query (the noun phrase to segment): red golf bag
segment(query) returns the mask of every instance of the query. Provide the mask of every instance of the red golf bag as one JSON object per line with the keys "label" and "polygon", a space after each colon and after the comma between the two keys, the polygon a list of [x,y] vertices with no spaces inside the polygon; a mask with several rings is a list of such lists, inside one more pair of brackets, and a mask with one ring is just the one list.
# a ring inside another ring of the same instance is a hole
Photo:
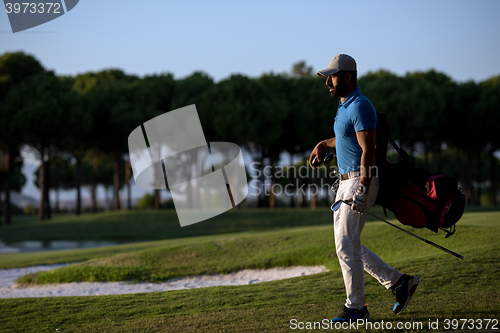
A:
{"label": "red golf bag", "polygon": [[[418,228],[425,227],[437,233],[440,228],[447,233],[446,237],[451,236],[455,231],[455,224],[459,221],[463,214],[465,206],[465,196],[458,186],[457,179],[443,175],[434,175],[422,168],[415,166],[408,154],[395,143],[390,137],[390,125],[385,114],[377,113],[378,119],[376,133],[376,162],[380,187],[376,203],[393,212],[398,220],[403,224]],[[396,163],[390,163],[386,161],[388,142],[394,147],[402,159]]]}

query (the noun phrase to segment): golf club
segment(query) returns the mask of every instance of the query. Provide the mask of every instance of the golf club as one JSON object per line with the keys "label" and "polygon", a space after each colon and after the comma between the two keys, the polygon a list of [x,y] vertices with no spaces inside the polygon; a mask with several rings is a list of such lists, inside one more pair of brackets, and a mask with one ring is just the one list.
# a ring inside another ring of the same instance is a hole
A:
{"label": "golf club", "polygon": [[[425,242],[426,243],[439,249],[447,253],[452,255],[461,260],[465,260],[463,256],[447,249],[443,247],[425,239],[402,228],[387,221],[369,212],[368,213],[368,214],[394,227]],[[331,207],[332,211],[337,211],[343,203],[349,205],[353,201],[351,200],[337,200]]]}

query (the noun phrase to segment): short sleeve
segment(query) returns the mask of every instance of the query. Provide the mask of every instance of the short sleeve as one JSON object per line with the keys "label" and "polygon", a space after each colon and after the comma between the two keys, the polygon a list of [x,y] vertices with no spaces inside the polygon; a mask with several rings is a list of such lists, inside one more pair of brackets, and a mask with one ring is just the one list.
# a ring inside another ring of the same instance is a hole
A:
{"label": "short sleeve", "polygon": [[353,124],[355,132],[371,129],[375,129],[377,124],[377,117],[376,112],[372,104],[367,100],[361,100],[353,105],[351,112],[351,120]]}

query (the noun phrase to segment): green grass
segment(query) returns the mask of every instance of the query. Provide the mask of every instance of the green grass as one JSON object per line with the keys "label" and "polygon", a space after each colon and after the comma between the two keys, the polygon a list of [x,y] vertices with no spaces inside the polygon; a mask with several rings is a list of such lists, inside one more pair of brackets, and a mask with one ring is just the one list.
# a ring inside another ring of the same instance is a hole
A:
{"label": "green grass", "polygon": [[[267,268],[281,266],[306,265],[322,264],[331,269],[336,261],[333,239],[332,225],[281,229],[280,231],[253,231],[228,235],[219,235],[132,244],[96,249],[13,254],[0,257],[0,264],[5,267],[19,265],[19,261],[39,264],[49,262],[56,263],[61,261],[74,262],[84,258],[90,259],[79,264],[46,272],[35,273],[21,278],[19,282],[41,284],[80,281],[123,281],[127,280],[157,282],[172,278],[193,275],[228,273],[247,268]],[[396,260],[401,257],[410,258],[434,255],[438,250],[382,222],[370,222],[362,233],[363,242],[370,248],[377,249],[377,253],[387,260]],[[442,233],[435,234],[425,229],[411,229],[415,233],[455,251],[456,246],[466,250],[471,246],[475,246],[495,243],[495,221],[500,220],[500,213],[496,212],[466,213],[460,224],[459,232],[450,238],[444,239]],[[410,246],[401,246],[401,244],[413,244]]]}
{"label": "green grass", "polygon": [[44,273],[37,273],[25,277],[21,282],[38,283],[54,283],[78,281],[108,281],[139,280],[151,282],[156,282],[171,278],[192,275],[227,273],[248,268],[252,269],[283,266],[325,264],[330,263],[335,256],[332,240],[332,226],[315,226],[313,227],[287,229],[283,231],[251,232],[223,236],[212,236],[200,237],[183,242],[179,240],[163,242],[164,246],[138,251],[125,253],[88,261],[75,265]]}
{"label": "green grass", "polygon": [[[170,239],[199,236],[238,232],[252,230],[277,229],[299,226],[316,225],[323,224],[327,225],[332,223],[332,213],[326,206],[313,210],[307,208],[285,209],[235,209],[205,221],[181,228],[175,210],[162,210],[158,211],[150,210],[142,211],[138,210],[77,215],[54,215],[53,219],[40,221],[33,217],[15,217],[13,222],[10,226],[0,225],[0,240],[5,243],[29,240],[49,241],[56,240],[100,240],[123,241],[142,241]],[[381,207],[377,207],[372,210],[382,215]]]}
{"label": "green grass", "polygon": [[[112,254],[78,265],[82,267],[113,267],[119,270],[134,267],[142,269],[140,279],[154,278],[154,273],[176,272],[180,273],[230,271],[234,269],[292,264],[326,264],[333,270],[322,274],[238,287],[221,287],[143,294],[85,297],[67,297],[0,300],[0,324],[2,332],[54,332],[57,327],[63,332],[251,332],[290,331],[290,319],[313,322],[336,316],[345,300],[345,291],[337,259],[331,255],[334,250],[331,226],[316,226],[213,236],[145,243],[146,248],[136,251],[127,248],[127,253]],[[463,255],[465,260],[461,261],[383,223],[376,222],[367,224],[362,236],[363,242],[396,269],[421,276],[421,282],[408,308],[399,317],[392,314],[393,295],[366,274],[365,302],[369,303],[370,314],[375,320],[387,322],[423,322],[424,330],[406,330],[406,332],[428,331],[428,321],[442,320],[439,331],[444,331],[443,319],[500,319],[500,296],[498,291],[500,278],[499,251],[500,212],[466,213],[459,225],[457,234],[448,239],[424,229],[410,229],[421,236]]]}

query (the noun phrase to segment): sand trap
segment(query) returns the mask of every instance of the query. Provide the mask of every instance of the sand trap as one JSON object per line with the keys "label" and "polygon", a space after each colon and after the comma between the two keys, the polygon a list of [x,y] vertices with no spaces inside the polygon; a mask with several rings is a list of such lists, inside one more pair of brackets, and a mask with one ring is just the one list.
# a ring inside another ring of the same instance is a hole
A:
{"label": "sand trap", "polygon": [[326,267],[322,266],[301,266],[255,270],[244,270],[230,274],[222,274],[207,276],[196,276],[172,279],[162,283],[138,283],[116,282],[80,282],[35,286],[26,288],[22,288],[15,284],[15,280],[19,277],[26,274],[41,271],[49,270],[64,266],[67,264],[60,264],[58,265],[44,265],[10,269],[0,269],[0,298],[44,297],[65,296],[86,296],[139,293],[186,289],[191,289],[215,286],[244,285],[308,275],[319,273],[327,271]]}

